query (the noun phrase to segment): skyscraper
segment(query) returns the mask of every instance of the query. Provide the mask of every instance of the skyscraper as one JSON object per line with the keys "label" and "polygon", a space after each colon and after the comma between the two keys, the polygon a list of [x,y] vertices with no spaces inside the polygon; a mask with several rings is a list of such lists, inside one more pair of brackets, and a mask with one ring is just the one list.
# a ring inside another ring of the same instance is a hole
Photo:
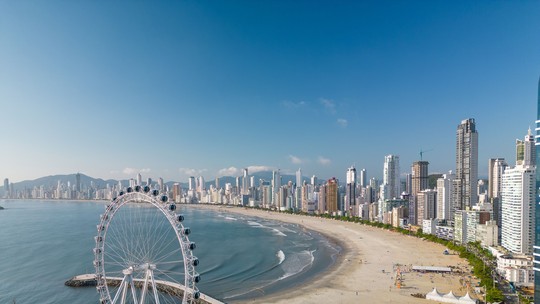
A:
{"label": "skyscraper", "polygon": [[536,165],[535,152],[536,149],[534,143],[534,138],[529,127],[528,133],[523,140],[516,140],[516,165],[523,165],[525,166]]}
{"label": "skyscraper", "polygon": [[501,239],[502,209],[501,200],[502,182],[502,177],[504,172],[508,166],[504,158],[493,158],[489,159],[488,166],[488,194],[489,200],[493,205],[493,218],[496,222],[498,227],[498,239],[500,244]]}
{"label": "skyscraper", "polygon": [[456,173],[453,185],[454,191],[453,195],[454,201],[453,208],[456,210],[464,210],[477,205],[478,199],[477,193],[478,173],[478,133],[476,129],[475,121],[472,117],[468,119],[464,120],[457,126],[456,145]]}
{"label": "skyscraper", "polygon": [[426,161],[417,161],[413,163],[411,173],[412,171],[411,178],[411,191],[409,194],[416,196],[418,192],[427,189],[429,185],[428,174],[428,165],[430,164]]}
{"label": "skyscraper", "polygon": [[198,187],[197,191],[199,192],[203,192],[206,188],[205,187],[205,183],[204,178],[203,176],[199,176],[199,178],[197,180]]}
{"label": "skyscraper", "polygon": [[328,180],[326,188],[326,200],[325,198],[327,210],[330,213],[338,211],[338,180],[334,178]]}
{"label": "skyscraper", "polygon": [[188,190],[196,190],[196,186],[195,177],[191,176],[190,176],[188,180]]}
{"label": "skyscraper", "polygon": [[297,172],[296,170],[296,187],[298,187],[302,186],[302,172],[300,167]]}
{"label": "skyscraper", "polygon": [[317,184],[317,178],[314,174],[311,178],[311,185],[316,186]]}
{"label": "skyscraper", "polygon": [[10,193],[9,180],[10,179],[6,178],[4,180],[4,196],[5,198],[9,198],[10,197]]}
{"label": "skyscraper", "polygon": [[248,168],[244,168],[243,170],[242,187],[241,194],[248,195],[249,193],[249,179]]}
{"label": "skyscraper", "polygon": [[158,179],[158,183],[159,189],[160,191],[164,191],[165,190],[164,187],[164,183],[163,178],[159,177]]}
{"label": "skyscraper", "polygon": [[281,187],[281,181],[280,170],[278,169],[277,171],[273,171],[272,174],[272,204],[276,206],[277,206],[278,202],[278,198],[279,190]]}
{"label": "skyscraper", "polygon": [[343,211],[351,212],[354,216],[355,213],[354,208],[355,210],[356,202],[356,181],[357,177],[356,174],[356,170],[353,165],[353,167],[348,168],[347,172],[346,181],[347,182],[346,187],[346,194],[345,209],[347,209]]}
{"label": "skyscraper", "polygon": [[436,216],[437,202],[437,191],[431,189],[427,189],[418,192],[416,197],[417,211],[417,225],[423,225],[423,220],[428,219],[435,219],[437,215]]}
{"label": "skyscraper", "polygon": [[76,175],[76,191],[79,192],[81,191],[81,175],[82,174],[78,173]]}
{"label": "skyscraper", "polygon": [[366,169],[362,169],[360,172],[360,185],[363,189],[364,188],[368,185],[367,174]]}
{"label": "skyscraper", "polygon": [[535,207],[533,189],[535,182],[535,170],[534,166],[526,166],[518,165],[514,168],[507,168],[503,175],[501,200],[502,210],[502,220],[501,229],[502,233],[501,242],[502,246],[514,253],[525,254],[531,254],[534,234],[534,213]]}
{"label": "skyscraper", "polygon": [[451,207],[452,203],[452,182],[455,178],[454,174],[450,171],[449,173],[445,174],[437,180],[437,208],[436,215],[438,219],[447,220],[453,220],[454,211]]}
{"label": "skyscraper", "polygon": [[387,155],[385,157],[383,177],[383,182],[387,187],[388,193],[385,198],[391,199],[400,197],[400,181],[399,156],[395,155]]}
{"label": "skyscraper", "polygon": [[[533,268],[535,272],[534,285],[534,303],[540,303],[540,267],[536,266],[540,264],[540,208],[535,208],[535,238],[533,250],[534,263],[535,267]],[[538,87],[537,110],[537,116],[535,132],[536,133],[535,139],[536,164],[540,163],[540,137],[536,137],[536,136],[540,135],[540,78],[539,80]],[[535,184],[536,199],[535,201],[536,205],[540,204],[540,170],[536,170],[536,186]]]}
{"label": "skyscraper", "polygon": [[[418,194],[422,191],[428,188],[428,167],[429,163],[426,161],[417,161],[412,164],[410,179],[410,192],[409,192],[411,199],[409,214],[411,224],[416,225],[422,225],[422,219],[424,219],[423,211],[424,209],[424,201],[418,201]],[[406,181],[406,187],[409,180],[409,174]]]}
{"label": "skyscraper", "polygon": [[504,171],[508,165],[504,158],[490,158],[488,164],[488,195],[490,199],[496,198],[500,197],[502,182],[502,175]]}

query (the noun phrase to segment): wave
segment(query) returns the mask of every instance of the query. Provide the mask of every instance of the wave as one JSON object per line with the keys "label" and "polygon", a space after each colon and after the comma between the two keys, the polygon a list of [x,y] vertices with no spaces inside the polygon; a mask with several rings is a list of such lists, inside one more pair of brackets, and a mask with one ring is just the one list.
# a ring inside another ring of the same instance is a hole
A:
{"label": "wave", "polygon": [[278,264],[278,265],[282,264],[285,259],[285,255],[283,251],[281,250],[280,250],[276,253],[276,257],[277,256],[279,261]]}
{"label": "wave", "polygon": [[316,250],[304,250],[300,252],[292,255],[287,261],[287,263],[282,264],[282,269],[284,270],[285,274],[276,281],[278,281],[297,274],[301,272],[309,266],[313,264],[315,258],[313,254]]}
{"label": "wave", "polygon": [[[300,252],[292,254],[291,258],[285,259],[285,255],[281,249],[276,254],[280,260],[279,266],[280,264],[283,270],[284,270],[285,274],[278,278],[260,286],[244,291],[237,293],[225,295],[224,299],[228,299],[238,297],[256,291],[260,291],[264,288],[289,277],[295,275],[304,271],[307,267],[312,265],[314,261],[314,257],[313,253],[317,250],[308,251],[310,250],[304,250]],[[281,260],[281,254],[283,254],[283,260]]]}
{"label": "wave", "polygon": [[238,219],[231,217],[223,217],[227,220],[232,220],[236,221]]}
{"label": "wave", "polygon": [[247,224],[251,226],[262,227],[260,228],[266,227],[261,224],[257,222],[251,221],[246,222],[249,223]]}
{"label": "wave", "polygon": [[275,235],[280,236],[286,237],[287,235],[281,231],[275,228],[269,227],[261,224],[257,222],[251,221],[246,222],[251,226],[255,228],[260,228],[269,229],[273,231]]}
{"label": "wave", "polygon": [[275,228],[270,228],[276,235],[286,237],[287,235]]}

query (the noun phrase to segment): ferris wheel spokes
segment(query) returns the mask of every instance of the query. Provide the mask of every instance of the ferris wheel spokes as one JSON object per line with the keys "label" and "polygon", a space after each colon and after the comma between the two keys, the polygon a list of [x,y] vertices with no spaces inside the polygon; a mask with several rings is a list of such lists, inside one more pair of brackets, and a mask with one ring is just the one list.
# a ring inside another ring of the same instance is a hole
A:
{"label": "ferris wheel spokes", "polygon": [[147,187],[136,186],[118,194],[106,208],[105,212],[100,218],[100,222],[97,226],[96,247],[94,248],[97,289],[100,295],[100,303],[112,304],[181,303],[192,303],[201,296],[195,285],[201,278],[195,269],[199,262],[192,252],[196,245],[187,238],[191,230],[181,224],[185,216],[175,213],[176,205],[168,202],[168,197],[160,194],[157,190],[151,190]]}

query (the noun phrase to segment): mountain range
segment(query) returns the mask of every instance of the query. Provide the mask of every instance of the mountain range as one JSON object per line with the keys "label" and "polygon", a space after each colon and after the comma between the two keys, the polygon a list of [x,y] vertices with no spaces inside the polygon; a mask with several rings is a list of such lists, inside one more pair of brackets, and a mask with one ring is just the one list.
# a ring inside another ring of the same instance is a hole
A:
{"label": "mountain range", "polygon": [[[76,174],[74,174],[46,176],[32,180],[27,180],[15,183],[12,184],[14,190],[19,191],[36,187],[44,186],[46,188],[54,188],[58,183],[67,184],[69,181],[73,186],[76,182]],[[111,185],[116,185],[120,181],[124,187],[129,184],[129,180],[125,179],[119,180],[112,179],[104,180],[105,179],[91,177],[81,173],[80,174],[81,185],[89,186],[93,182],[98,189],[105,188],[107,184]],[[249,175],[255,177],[255,184],[258,185],[260,179],[267,181],[272,181],[272,171],[260,171]],[[226,183],[236,184],[236,177],[230,176],[219,177],[219,186],[224,187]],[[296,176],[292,175],[282,175],[282,184],[288,183],[289,181],[296,182]],[[210,185],[215,185],[215,180],[205,181],[206,188],[209,189]],[[179,182],[183,189],[188,187],[188,182]],[[170,187],[178,181],[169,181],[164,184]],[[0,193],[4,193],[4,186],[0,186]],[[311,180],[307,177],[303,177],[303,180]],[[153,183],[158,181],[153,179]]]}

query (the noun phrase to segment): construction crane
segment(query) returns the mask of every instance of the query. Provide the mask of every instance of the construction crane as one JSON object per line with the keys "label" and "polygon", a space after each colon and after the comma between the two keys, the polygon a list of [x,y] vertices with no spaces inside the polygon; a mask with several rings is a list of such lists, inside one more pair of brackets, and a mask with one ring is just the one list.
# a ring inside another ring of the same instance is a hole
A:
{"label": "construction crane", "polygon": [[433,151],[433,149],[423,150],[421,148],[419,153],[420,155],[420,161],[424,160],[423,159],[423,155],[426,151],[427,152]]}

